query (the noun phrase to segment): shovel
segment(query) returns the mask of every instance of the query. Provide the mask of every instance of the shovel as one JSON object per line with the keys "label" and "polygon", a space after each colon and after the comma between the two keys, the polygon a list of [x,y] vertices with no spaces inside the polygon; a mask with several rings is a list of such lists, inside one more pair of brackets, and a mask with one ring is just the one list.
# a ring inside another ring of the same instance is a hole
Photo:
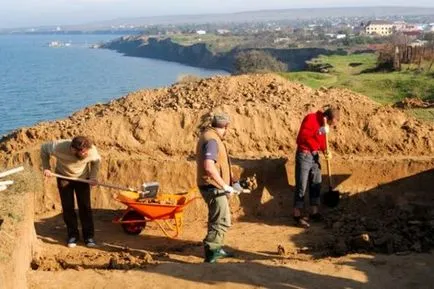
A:
{"label": "shovel", "polygon": [[[331,169],[331,161],[328,159],[326,160],[327,164],[327,171],[329,183],[329,188],[328,192],[324,193],[323,198],[323,203],[327,206],[332,208],[336,207],[339,203],[340,199],[340,192],[336,190],[333,190],[333,185],[334,187]],[[329,152],[329,149],[328,134],[325,134],[326,148],[326,152]],[[324,119],[324,124],[328,123],[326,118],[324,118]]]}
{"label": "shovel", "polygon": [[[142,189],[134,189],[132,188],[115,185],[103,183],[98,182],[96,185],[98,186],[119,190],[140,193],[144,194],[147,197],[155,197],[157,191],[154,187],[159,183],[145,183],[142,185]],[[84,183],[91,184],[91,181],[87,179],[83,179],[79,178],[69,177],[54,173],[51,174],[51,175],[58,178],[67,180],[80,182]],[[152,186],[152,191],[151,189]]]}

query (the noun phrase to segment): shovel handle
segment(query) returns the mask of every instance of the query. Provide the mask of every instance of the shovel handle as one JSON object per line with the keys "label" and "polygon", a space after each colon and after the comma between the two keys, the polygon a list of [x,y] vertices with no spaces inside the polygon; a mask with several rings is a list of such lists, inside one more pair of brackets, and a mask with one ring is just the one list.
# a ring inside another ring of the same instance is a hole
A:
{"label": "shovel handle", "polygon": [[[98,181],[97,186],[99,186],[114,189],[126,191],[135,192],[141,192],[138,190],[136,190],[129,188],[121,186],[114,185],[102,183],[99,183]],[[80,182],[89,184],[93,183],[90,180],[78,178],[64,176],[59,174],[53,173],[52,172],[52,176],[62,179]]]}
{"label": "shovel handle", "polygon": [[[327,167],[327,172],[329,181],[329,185],[331,189],[333,186],[332,174],[331,167],[331,163],[329,159],[326,159]],[[326,132],[325,137],[326,147],[326,151],[328,154],[329,150],[329,144],[328,135]],[[328,118],[324,117],[324,125],[327,125],[327,119]]]}

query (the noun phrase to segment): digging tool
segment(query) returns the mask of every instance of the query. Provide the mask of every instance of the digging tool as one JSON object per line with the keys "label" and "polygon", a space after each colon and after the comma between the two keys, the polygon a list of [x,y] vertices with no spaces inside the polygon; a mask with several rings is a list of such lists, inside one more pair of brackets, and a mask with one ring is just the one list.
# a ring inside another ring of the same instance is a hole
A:
{"label": "digging tool", "polygon": [[[328,159],[326,160],[327,164],[327,171],[329,183],[329,189],[323,196],[323,200],[324,204],[331,208],[335,207],[339,204],[340,196],[340,192],[336,190],[333,190],[333,186],[334,186],[331,169],[331,161]],[[326,132],[325,136],[326,146],[326,152],[329,153],[330,151],[328,138],[328,134]],[[327,125],[327,118],[324,118],[324,125]]]}
{"label": "digging tool", "polygon": [[19,167],[5,171],[0,173],[0,178],[2,178],[16,173],[20,172],[24,170],[24,167],[20,166],[22,167]]}
{"label": "digging tool", "polygon": [[[157,194],[158,188],[159,187],[158,183],[145,183],[142,185],[142,189],[135,189],[121,186],[103,183],[98,182],[96,185],[99,186],[114,189],[125,191],[134,192],[144,197],[153,197]],[[71,177],[69,177],[54,173],[51,174],[51,175],[58,178],[68,180],[74,181],[91,184],[92,182],[91,180]]]}
{"label": "digging tool", "polygon": [[14,184],[14,181],[10,180],[6,180],[8,181],[0,181],[0,186],[8,186]]}
{"label": "digging tool", "polygon": [[[235,183],[231,186],[235,189],[234,195],[246,194],[250,194],[252,190],[245,188],[245,182],[244,184],[241,180],[240,182]],[[227,192],[223,190],[219,189],[217,192],[219,193],[217,194],[226,194]]]}

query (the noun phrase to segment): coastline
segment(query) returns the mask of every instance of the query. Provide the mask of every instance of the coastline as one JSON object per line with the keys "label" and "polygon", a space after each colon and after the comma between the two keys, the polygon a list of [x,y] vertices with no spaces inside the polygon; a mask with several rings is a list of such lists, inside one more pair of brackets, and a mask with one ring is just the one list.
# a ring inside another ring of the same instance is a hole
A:
{"label": "coastline", "polygon": [[154,37],[132,36],[124,36],[101,45],[100,49],[107,49],[117,51],[125,56],[149,58],[179,63],[199,68],[223,70],[231,73],[235,72],[234,64],[236,56],[240,51],[259,50],[267,52],[278,60],[287,64],[290,71],[301,71],[306,69],[306,62],[321,55],[345,55],[348,53],[343,50],[333,50],[322,48],[292,48],[284,49],[262,48],[257,49],[249,48],[235,48],[226,52],[215,52],[208,48],[207,43],[199,43],[187,46],[175,42],[170,38],[159,39]]}

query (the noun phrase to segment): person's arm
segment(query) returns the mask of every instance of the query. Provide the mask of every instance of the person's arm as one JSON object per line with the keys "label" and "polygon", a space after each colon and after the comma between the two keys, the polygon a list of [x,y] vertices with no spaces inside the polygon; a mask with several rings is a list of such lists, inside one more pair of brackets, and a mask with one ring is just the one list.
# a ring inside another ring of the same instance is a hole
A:
{"label": "person's arm", "polygon": [[51,175],[50,157],[54,152],[56,147],[56,143],[54,142],[48,142],[41,145],[41,151],[40,153],[43,170],[44,174],[46,177],[50,177]]}
{"label": "person's arm", "polygon": [[319,132],[316,127],[314,123],[316,120],[314,116],[307,116],[303,121],[300,130],[299,134],[304,143],[308,146],[311,151],[315,151],[318,150],[318,146],[317,137],[319,134]]}
{"label": "person's arm", "polygon": [[220,186],[223,188],[224,188],[230,185],[231,184],[226,184],[225,182],[220,175],[220,174],[215,164],[215,161],[211,159],[205,159],[204,162],[204,167],[207,174],[210,177]]}
{"label": "person's arm", "polygon": [[97,182],[97,177],[99,172],[100,166],[100,157],[95,148],[95,157],[91,162],[90,160],[90,165],[89,180],[93,182],[91,185],[97,185],[98,181]]}

